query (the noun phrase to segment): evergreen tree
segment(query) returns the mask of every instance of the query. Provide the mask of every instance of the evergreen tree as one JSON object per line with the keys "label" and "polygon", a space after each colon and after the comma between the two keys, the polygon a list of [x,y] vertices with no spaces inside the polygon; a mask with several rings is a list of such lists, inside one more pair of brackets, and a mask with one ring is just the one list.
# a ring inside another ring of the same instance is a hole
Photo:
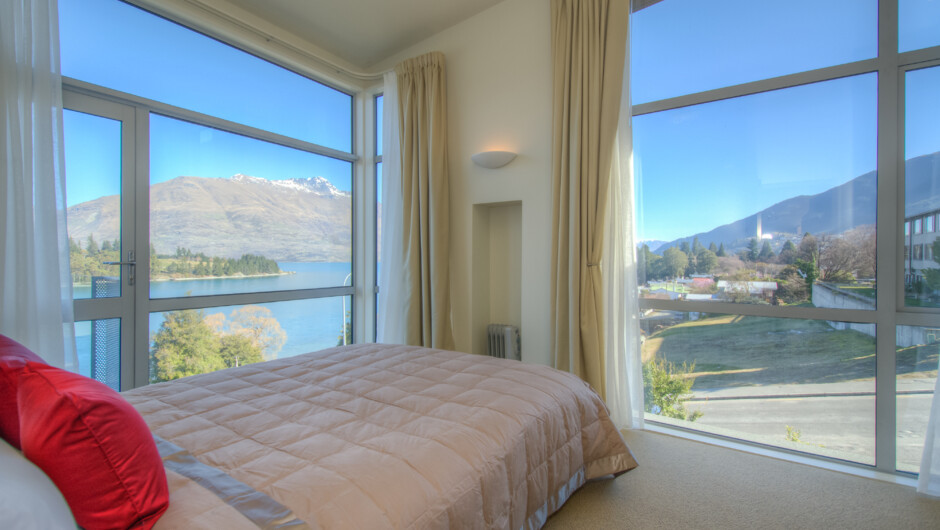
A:
{"label": "evergreen tree", "polygon": [[716,252],[716,256],[719,257],[727,257],[727,254],[723,243],[721,243],[717,251]]}
{"label": "evergreen tree", "polygon": [[718,250],[717,247],[714,242],[711,242],[708,248],[708,250],[709,250],[717,255]]}
{"label": "evergreen tree", "polygon": [[793,264],[796,258],[797,258],[798,250],[796,246],[793,242],[788,240],[783,246],[779,255],[778,256],[778,261],[783,264]]}
{"label": "evergreen tree", "polygon": [[92,234],[90,234],[87,239],[86,248],[87,253],[93,256],[98,254],[100,250],[97,243],[94,239]]}
{"label": "evergreen tree", "polygon": [[679,250],[686,254],[687,256],[692,253],[691,250],[690,246],[688,242],[681,242],[679,248]]}
{"label": "evergreen tree", "polygon": [[747,260],[753,262],[758,260],[760,253],[759,244],[756,238],[751,238],[748,244],[747,256]]}
{"label": "evergreen tree", "polygon": [[771,247],[770,242],[765,240],[758,256],[758,259],[763,262],[769,262],[775,258],[775,254]]}

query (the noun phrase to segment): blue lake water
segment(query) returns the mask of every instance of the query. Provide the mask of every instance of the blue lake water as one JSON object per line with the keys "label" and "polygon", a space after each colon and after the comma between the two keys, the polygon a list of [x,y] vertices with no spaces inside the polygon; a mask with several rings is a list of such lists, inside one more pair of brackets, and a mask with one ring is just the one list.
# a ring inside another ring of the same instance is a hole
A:
{"label": "blue lake water", "polygon": [[[151,284],[151,298],[166,298],[300,289],[342,286],[351,270],[351,263],[314,263],[278,262],[282,270],[295,272],[289,275],[249,278],[234,278],[153,282]],[[269,309],[287,335],[287,339],[277,358],[288,357],[307,352],[335,346],[342,334],[345,298],[345,311],[351,311],[351,297],[333,297],[314,299],[258,304]],[[90,371],[91,347],[91,323],[76,323],[76,334],[79,362],[79,372],[88,375]],[[164,313],[150,313],[149,326],[151,336],[159,329],[164,319]],[[221,313],[227,316],[239,306],[226,306],[203,309],[206,316]],[[89,297],[90,287],[75,287],[75,297]]]}

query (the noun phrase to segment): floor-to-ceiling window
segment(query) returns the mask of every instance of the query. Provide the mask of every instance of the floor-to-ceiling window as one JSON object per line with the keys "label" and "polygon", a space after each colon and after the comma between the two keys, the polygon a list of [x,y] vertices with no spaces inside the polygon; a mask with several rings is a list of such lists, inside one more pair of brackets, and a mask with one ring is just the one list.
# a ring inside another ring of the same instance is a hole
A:
{"label": "floor-to-ceiling window", "polygon": [[940,232],[940,98],[940,3],[923,0],[837,0],[781,2],[662,0],[634,12],[631,24],[631,72],[642,349],[647,418],[654,422],[895,471],[917,472],[937,370],[940,341]]}
{"label": "floor-to-ceiling window", "polygon": [[118,0],[59,0],[60,34],[65,111],[64,119],[69,238],[81,371],[122,389],[238,365],[299,354],[354,341],[353,315],[363,307],[355,286],[372,278],[367,274],[357,275],[357,260],[374,261],[374,251],[359,252],[355,243],[375,225],[355,221],[357,195],[363,192],[356,177],[359,161],[354,134],[354,95]]}

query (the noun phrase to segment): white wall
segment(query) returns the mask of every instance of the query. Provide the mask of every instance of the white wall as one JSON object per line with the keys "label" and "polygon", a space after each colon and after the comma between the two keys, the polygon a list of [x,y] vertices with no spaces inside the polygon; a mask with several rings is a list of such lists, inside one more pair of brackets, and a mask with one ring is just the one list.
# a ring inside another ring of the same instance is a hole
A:
{"label": "white wall", "polygon": [[[492,290],[490,285],[473,286],[473,204],[522,202],[521,273],[521,328],[523,361],[552,365],[550,350],[551,195],[551,75],[549,2],[542,0],[507,0],[382,62],[374,70],[390,68],[402,60],[431,51],[440,51],[446,55],[448,111],[448,153],[451,184],[451,278],[455,337],[458,350],[472,352],[472,293],[477,290]],[[512,150],[520,155],[507,166],[494,171],[474,166],[470,159],[471,154],[490,149]]]}

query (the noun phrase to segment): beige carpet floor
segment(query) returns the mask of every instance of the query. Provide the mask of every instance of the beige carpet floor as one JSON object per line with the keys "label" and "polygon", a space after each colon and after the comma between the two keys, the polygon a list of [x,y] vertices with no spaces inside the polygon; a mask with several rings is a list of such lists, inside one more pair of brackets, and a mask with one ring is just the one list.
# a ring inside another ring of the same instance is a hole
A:
{"label": "beige carpet floor", "polygon": [[818,468],[646,431],[627,431],[625,436],[639,463],[639,467],[615,479],[603,479],[588,483],[573,495],[560,510],[550,517],[544,528],[548,530],[579,529],[822,529],[940,529],[940,500],[919,495],[913,488]]}

